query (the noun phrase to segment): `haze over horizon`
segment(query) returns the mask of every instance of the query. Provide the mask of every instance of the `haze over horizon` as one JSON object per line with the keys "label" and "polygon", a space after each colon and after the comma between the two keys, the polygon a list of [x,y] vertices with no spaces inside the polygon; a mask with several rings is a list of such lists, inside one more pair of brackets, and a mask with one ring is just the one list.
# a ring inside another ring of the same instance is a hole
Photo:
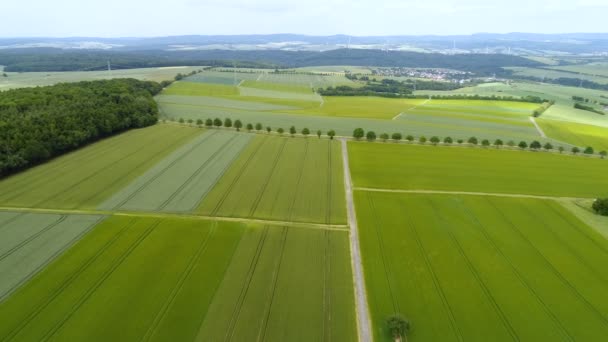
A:
{"label": "haze over horizon", "polygon": [[532,2],[520,0],[490,4],[482,0],[461,0],[457,5],[447,0],[437,0],[430,2],[387,0],[381,3],[369,0],[352,1],[340,0],[335,1],[313,0],[292,3],[279,0],[211,0],[200,3],[194,0],[177,0],[155,4],[142,0],[92,0],[84,4],[76,0],[58,0],[51,2],[40,0],[25,0],[3,4],[3,11],[5,15],[0,26],[0,37],[152,37],[182,35],[227,35],[289,33],[313,35],[326,35],[343,34],[357,36],[409,35],[464,35],[484,32],[495,33],[527,32],[536,33],[593,33],[606,32],[604,13],[608,13],[608,2],[601,0],[579,0],[562,3],[545,0]]}

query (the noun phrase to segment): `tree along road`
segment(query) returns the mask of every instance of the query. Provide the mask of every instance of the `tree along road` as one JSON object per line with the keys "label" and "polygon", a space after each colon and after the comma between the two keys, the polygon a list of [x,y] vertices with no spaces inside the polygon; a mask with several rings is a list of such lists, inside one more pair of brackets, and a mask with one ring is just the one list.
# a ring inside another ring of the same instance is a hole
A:
{"label": "tree along road", "polygon": [[371,326],[366,295],[365,282],[361,257],[357,223],[353,197],[353,190],[351,177],[350,173],[347,146],[347,141],[341,138],[345,189],[346,198],[348,223],[350,227],[350,240],[351,260],[353,271],[353,277],[355,288],[356,306],[359,341],[372,341],[371,330]]}

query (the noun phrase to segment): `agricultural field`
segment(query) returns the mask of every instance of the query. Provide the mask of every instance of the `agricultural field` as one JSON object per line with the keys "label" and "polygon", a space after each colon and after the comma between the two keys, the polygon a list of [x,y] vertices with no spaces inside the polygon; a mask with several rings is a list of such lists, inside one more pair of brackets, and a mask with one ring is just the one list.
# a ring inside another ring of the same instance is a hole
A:
{"label": "agricultural field", "polygon": [[595,63],[572,65],[560,66],[550,67],[556,70],[561,70],[578,73],[589,75],[608,77],[608,63],[604,62],[593,62]]}
{"label": "agricultural field", "polygon": [[348,251],[348,232],[298,228],[251,226],[240,223],[226,223],[198,220],[125,217],[114,216],[109,218],[0,305],[0,339],[13,341],[40,340],[81,340],[94,341],[127,340],[163,341],[214,340],[239,341],[252,338],[261,341],[291,340],[314,341],[356,340],[353,297]]}
{"label": "agricultural field", "polygon": [[597,74],[578,73],[568,72],[569,70],[562,67],[556,67],[539,69],[535,68],[521,67],[508,67],[507,70],[511,70],[515,76],[530,76],[534,77],[550,79],[567,78],[574,78],[579,79],[585,81],[589,81],[594,82],[600,84],[608,84],[608,75],[604,76],[596,76]]}
{"label": "agricultural field", "polygon": [[77,208],[94,209],[115,193],[179,147],[201,134],[201,130],[196,128],[167,125],[158,125],[147,128],[134,130],[112,137],[57,158],[51,161],[4,179],[0,181],[0,206],[10,207],[72,209]]}
{"label": "agricultural field", "polygon": [[608,258],[608,242],[554,201],[549,200],[472,196],[402,194],[356,191],[355,195],[371,316],[377,341],[392,341],[385,327],[384,318],[398,312],[416,323],[408,337],[409,341],[545,341],[598,341],[608,333],[608,297],[604,296],[608,282],[608,273],[604,266]]}
{"label": "agricultural field", "polygon": [[101,80],[116,78],[133,78],[141,80],[160,82],[164,80],[173,80],[178,73],[188,73],[199,70],[204,67],[193,66],[195,67],[166,67],[154,68],[124,69],[113,70],[109,72],[107,70],[93,71],[63,72],[25,72],[21,73],[7,72],[7,77],[0,77],[0,91],[9,89],[18,88],[40,86],[46,86],[66,82],[73,82]]}
{"label": "agricultural field", "polygon": [[252,135],[232,132],[212,130],[200,135],[165,158],[102,204],[99,209],[109,210],[154,211],[187,212],[194,210],[224,172],[231,164],[250,141]]}
{"label": "agricultural field", "polygon": [[425,145],[383,144],[360,142],[349,142],[350,166],[355,187],[388,189],[481,192],[568,197],[581,197],[594,198],[608,195],[608,179],[604,176],[608,168],[608,162],[602,159],[542,152],[499,150],[492,147],[484,148],[448,147]]}
{"label": "agricultural field", "polygon": [[591,146],[597,151],[608,150],[608,127],[602,127],[577,123],[556,120],[544,119],[541,116],[541,119],[537,121],[545,133],[549,136],[555,139],[569,143],[576,146]]}
{"label": "agricultural field", "polygon": [[276,137],[259,135],[251,142],[203,200],[197,210],[198,213],[209,216],[220,216],[265,219],[270,220],[333,224],[344,224],[346,220],[342,163],[339,143],[330,139]]}
{"label": "agricultural field", "polygon": [[87,215],[39,214],[20,212],[0,211],[0,276],[0,302],[4,299],[52,261],[58,255],[75,243],[97,223],[102,220],[103,216]]}

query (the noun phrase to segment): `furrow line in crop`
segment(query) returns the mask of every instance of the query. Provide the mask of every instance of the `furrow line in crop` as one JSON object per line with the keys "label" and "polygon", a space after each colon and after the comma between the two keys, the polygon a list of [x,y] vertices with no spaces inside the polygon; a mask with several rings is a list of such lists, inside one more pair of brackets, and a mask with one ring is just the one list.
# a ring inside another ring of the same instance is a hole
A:
{"label": "furrow line in crop", "polygon": [[411,220],[410,224],[412,228],[414,239],[419,248],[424,260],[426,267],[430,274],[434,284],[436,290],[441,300],[448,315],[451,327],[456,336],[459,341],[464,341],[462,334],[456,322],[455,317],[453,311],[441,286],[438,278],[433,268],[428,256],[427,252],[424,247],[419,236],[416,226]]}
{"label": "furrow line in crop", "polygon": [[[304,166],[303,164],[299,169],[298,177],[295,189],[296,189],[296,191],[290,204],[288,213],[287,218],[288,221],[292,221],[295,204],[299,194],[304,192],[308,189],[305,189],[305,191],[300,191],[301,180],[304,172]],[[309,144],[308,139],[305,143],[305,148],[304,155],[302,159],[302,163],[304,164],[306,162],[306,158],[308,154]]]}
{"label": "furrow line in crop", "polygon": [[218,132],[213,132],[203,137],[200,141],[183,153],[177,158],[170,163],[152,177],[145,182],[128,196],[112,208],[116,210],[125,204],[139,193],[159,177],[174,166],[183,159],[185,158],[193,151],[205,142],[211,137]]}
{"label": "furrow line in crop", "polygon": [[19,213],[13,217],[4,222],[0,225],[0,231],[1,231],[6,228],[9,224],[15,221],[21,217],[27,214],[27,212],[22,212],[20,213]]}
{"label": "furrow line in crop", "polygon": [[58,296],[70,285],[94,262],[110,247],[135,223],[136,219],[134,218],[127,222],[124,226],[93,255],[64,280],[64,282],[38,305],[33,310],[23,321],[4,338],[8,341],[15,336],[21,331],[35,318]]}
{"label": "furrow line in crop", "polygon": [[248,158],[240,169],[238,174],[232,181],[228,188],[223,194],[220,200],[215,206],[210,215],[211,216],[216,216],[219,210],[225,201],[232,191],[234,187],[244,173],[248,166],[250,162],[254,159],[257,154],[262,148],[263,145],[268,141],[268,137],[264,137],[264,139],[251,155]]}
{"label": "furrow line in crop", "polygon": [[157,220],[155,223],[150,225],[143,233],[111,266],[96,282],[92,287],[88,289],[82,297],[78,299],[78,300],[68,313],[50,330],[49,330],[41,340],[46,341],[52,338],[77,311],[94,293],[113,273],[127,258],[150,234],[163,220]]}
{"label": "furrow line in crop", "polygon": [[[531,248],[533,252],[540,257],[541,260],[547,265],[549,270],[565,285],[566,285],[573,294],[592,312],[601,320],[604,325],[608,327],[608,319],[579,292],[577,288],[572,285],[570,281],[565,278],[561,272],[557,269],[555,267],[535,245],[523,234],[519,228],[514,224],[505,216],[512,230],[516,232]],[[500,208],[495,207],[499,212]]]}
{"label": "furrow line in crop", "polygon": [[264,320],[261,328],[258,334],[256,341],[264,341],[266,337],[266,334],[269,320],[273,305],[275,301],[276,293],[276,289],[283,259],[287,236],[289,230],[287,227],[283,227],[282,237],[280,250],[279,259],[277,266],[273,273],[272,288],[270,298],[270,302],[264,314]]}
{"label": "furrow line in crop", "polygon": [[327,186],[326,197],[327,205],[325,219],[325,224],[330,224],[331,220],[332,206],[333,205],[332,200],[332,146],[331,139],[328,143],[328,165],[327,169],[328,171],[326,176],[327,178]]}
{"label": "furrow line in crop", "polygon": [[181,291],[184,285],[192,273],[201,256],[207,249],[209,240],[212,238],[216,231],[217,226],[217,222],[215,222],[212,227],[210,232],[201,241],[196,251],[190,259],[185,270],[182,273],[176,285],[158,313],[144,336],[142,337],[141,341],[149,341],[155,334],[159,324],[160,324],[175,301],[178,295]]}
{"label": "furrow line in crop", "polygon": [[324,313],[323,328],[323,341],[330,341],[331,337],[331,322],[332,318],[331,311],[332,313],[331,280],[331,235],[329,231],[325,231],[324,234],[325,239],[324,258],[325,261],[324,266],[324,273],[323,304]]}
{"label": "furrow line in crop", "polygon": [[249,217],[253,217],[256,210],[261,200],[272,177],[284,150],[287,141],[285,138],[280,148],[274,159],[272,166],[269,173],[264,182],[261,189],[258,193],[251,208],[249,213]]}
{"label": "furrow line in crop", "polygon": [[[567,330],[562,323],[543,300],[534,288],[525,278],[520,272],[513,262],[496,243],[492,237],[488,234],[487,229],[470,210],[467,206],[461,204],[461,207],[467,214],[479,229],[479,230],[490,245],[508,264],[518,279],[530,292],[538,302],[546,313],[557,326],[569,341],[574,341],[574,339]],[[495,208],[494,204],[490,204]],[[500,213],[504,217],[504,213]]]}
{"label": "furrow line in crop", "polygon": [[62,215],[55,221],[51,223],[34,234],[25,239],[1,255],[0,256],[0,262],[13,253],[29,243],[59,224],[64,221],[67,217],[67,215]]}
{"label": "furrow line in crop", "polygon": [[503,325],[511,336],[516,341],[520,341],[520,339],[507,317],[476,269],[453,233],[449,227],[449,223],[443,216],[440,209],[431,199],[427,199],[434,211],[443,223],[442,225],[447,233],[453,245],[458,251],[460,255],[466,263],[467,267],[474,277],[481,288],[484,294],[499,317]]}

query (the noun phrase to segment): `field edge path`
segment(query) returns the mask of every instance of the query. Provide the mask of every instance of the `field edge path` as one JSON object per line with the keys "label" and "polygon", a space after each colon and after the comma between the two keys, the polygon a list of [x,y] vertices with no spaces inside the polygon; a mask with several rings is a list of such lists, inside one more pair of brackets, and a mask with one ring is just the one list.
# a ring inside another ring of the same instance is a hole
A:
{"label": "field edge path", "polygon": [[530,120],[531,121],[542,138],[547,138],[547,137],[542,129],[538,124],[533,116],[529,117]]}
{"label": "field edge path", "polygon": [[353,189],[351,176],[350,172],[347,145],[346,139],[341,139],[342,154],[344,174],[344,180],[347,210],[347,217],[350,230],[349,234],[350,240],[351,262],[353,270],[353,279],[355,287],[355,299],[358,331],[359,341],[372,341],[371,327],[368,304],[366,294],[365,282],[361,256],[357,222],[353,196]]}
{"label": "field edge path", "polygon": [[394,193],[417,194],[435,194],[458,195],[485,196],[501,197],[522,198],[553,200],[574,200],[595,199],[593,198],[576,197],[558,196],[532,195],[526,194],[497,193],[487,192],[476,192],[458,191],[436,190],[410,189],[412,190],[402,189],[390,189],[378,188],[360,187],[356,187],[353,189],[357,191],[378,192]]}

